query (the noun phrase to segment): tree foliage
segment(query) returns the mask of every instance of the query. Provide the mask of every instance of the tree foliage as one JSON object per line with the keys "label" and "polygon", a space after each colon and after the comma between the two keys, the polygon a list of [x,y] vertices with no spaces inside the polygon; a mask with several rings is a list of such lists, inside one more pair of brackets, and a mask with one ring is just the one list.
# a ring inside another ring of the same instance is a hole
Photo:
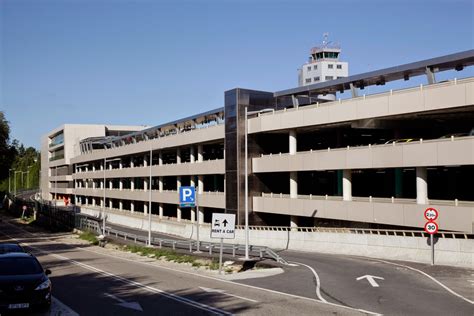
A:
{"label": "tree foliage", "polygon": [[40,155],[38,151],[32,147],[25,148],[23,145],[16,140],[10,141],[10,130],[9,123],[6,119],[4,113],[0,111],[0,191],[7,192],[10,186],[11,191],[16,186],[17,190],[33,188],[39,187]]}

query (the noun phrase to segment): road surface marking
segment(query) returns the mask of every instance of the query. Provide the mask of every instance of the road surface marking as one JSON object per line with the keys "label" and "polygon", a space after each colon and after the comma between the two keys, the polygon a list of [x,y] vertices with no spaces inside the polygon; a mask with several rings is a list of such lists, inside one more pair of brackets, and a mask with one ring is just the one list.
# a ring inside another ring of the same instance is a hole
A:
{"label": "road surface marking", "polygon": [[374,287],[379,287],[378,283],[373,279],[377,279],[384,280],[384,278],[382,277],[375,276],[369,275],[366,275],[356,278],[357,281],[364,279],[367,279],[371,286]]}
{"label": "road surface marking", "polygon": [[427,277],[439,285],[452,294],[464,300],[469,303],[474,305],[474,301],[470,300],[459,294],[454,291],[433,277],[426,273],[422,271],[412,267],[383,260],[379,259],[370,259],[393,265],[407,268],[408,269],[418,272]]}
{"label": "road surface marking", "polygon": [[206,292],[213,293],[220,293],[228,296],[235,297],[240,299],[245,300],[256,303],[258,303],[258,301],[240,296],[224,292],[226,291],[224,290],[215,289],[203,287],[198,287],[201,289]]}
{"label": "road surface marking", "polygon": [[53,296],[52,299],[51,310],[49,314],[50,315],[73,316],[79,316],[79,314],[77,313],[68,306],[63,303]]}
{"label": "road surface marking", "polygon": [[[112,278],[127,284],[133,285],[139,288],[145,289],[150,292],[157,293],[168,298],[197,308],[214,314],[221,315],[232,315],[232,314],[220,309],[204,304],[170,293],[164,291],[154,287],[148,286],[138,282],[130,280],[114,274],[74,260],[61,255],[56,254],[46,251],[40,249],[27,243],[23,243],[26,245],[38,251],[65,261],[68,261],[83,268]],[[4,234],[6,236],[18,242],[19,240],[8,235]]]}
{"label": "road surface marking", "polygon": [[316,279],[316,294],[319,299],[320,300],[325,303],[327,303],[327,302],[322,296],[320,292],[320,286],[321,284],[320,279],[318,275],[314,269],[310,266],[299,262],[289,262],[291,263],[304,266],[308,268],[312,272]]}
{"label": "road surface marking", "polygon": [[[379,313],[372,312],[367,310],[359,309],[343,305],[333,303],[329,302],[323,302],[319,300],[312,298],[297,295],[264,288],[240,283],[210,276],[186,271],[179,269],[175,269],[145,262],[129,259],[105,253],[98,252],[90,249],[79,248],[74,245],[73,246],[76,250],[90,252],[96,254],[134,263],[136,264],[140,264],[149,266],[153,268],[172,271],[184,274],[194,275],[193,276],[231,284],[235,286],[244,287],[279,295],[284,296],[290,297],[307,301],[310,301],[322,304],[325,304],[341,308],[348,310],[360,312],[365,313],[371,315],[382,315]],[[8,223],[6,224],[12,226],[18,230],[22,231],[35,237],[35,235],[27,231],[12,224]],[[54,240],[50,240],[53,242],[60,244],[60,243]],[[10,238],[15,239],[5,234],[3,234]]]}
{"label": "road surface marking", "polygon": [[114,295],[108,293],[104,293],[104,295],[113,299],[114,300],[119,302],[117,305],[127,308],[135,310],[142,312],[143,310],[141,306],[138,302],[128,302]]}

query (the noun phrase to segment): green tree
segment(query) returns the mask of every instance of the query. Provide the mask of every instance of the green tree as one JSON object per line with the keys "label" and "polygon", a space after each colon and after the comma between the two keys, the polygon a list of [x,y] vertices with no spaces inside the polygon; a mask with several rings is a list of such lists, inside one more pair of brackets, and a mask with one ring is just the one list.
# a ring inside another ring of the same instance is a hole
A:
{"label": "green tree", "polygon": [[0,181],[8,178],[9,170],[14,160],[17,153],[15,147],[10,145],[10,130],[9,123],[6,119],[4,113],[0,110]]}
{"label": "green tree", "polygon": [[[17,190],[39,188],[40,154],[35,148],[31,147],[26,148],[17,140],[10,141],[10,130],[9,123],[6,119],[4,113],[0,111],[0,192],[7,192],[10,184],[12,191],[15,186]],[[10,169],[14,169],[17,173],[15,178],[15,172],[9,172]]]}

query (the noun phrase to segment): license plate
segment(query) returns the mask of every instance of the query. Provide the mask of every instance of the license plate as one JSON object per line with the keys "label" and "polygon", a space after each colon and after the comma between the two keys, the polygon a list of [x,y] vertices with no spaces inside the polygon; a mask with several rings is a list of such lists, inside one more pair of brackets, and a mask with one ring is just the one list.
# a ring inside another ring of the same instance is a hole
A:
{"label": "license plate", "polygon": [[22,309],[27,308],[29,307],[29,303],[20,303],[16,304],[9,304],[8,307],[10,309]]}

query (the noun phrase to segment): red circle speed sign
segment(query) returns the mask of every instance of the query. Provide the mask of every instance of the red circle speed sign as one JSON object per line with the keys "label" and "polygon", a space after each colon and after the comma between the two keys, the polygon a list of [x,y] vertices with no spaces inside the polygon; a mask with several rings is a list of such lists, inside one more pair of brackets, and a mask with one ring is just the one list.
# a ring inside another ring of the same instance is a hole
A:
{"label": "red circle speed sign", "polygon": [[427,208],[424,213],[424,215],[425,219],[429,221],[433,221],[437,219],[439,214],[437,210],[434,208]]}
{"label": "red circle speed sign", "polygon": [[435,222],[430,222],[432,221],[428,222],[427,222],[424,227],[425,232],[427,232],[429,234],[436,234],[438,231],[438,224]]}

